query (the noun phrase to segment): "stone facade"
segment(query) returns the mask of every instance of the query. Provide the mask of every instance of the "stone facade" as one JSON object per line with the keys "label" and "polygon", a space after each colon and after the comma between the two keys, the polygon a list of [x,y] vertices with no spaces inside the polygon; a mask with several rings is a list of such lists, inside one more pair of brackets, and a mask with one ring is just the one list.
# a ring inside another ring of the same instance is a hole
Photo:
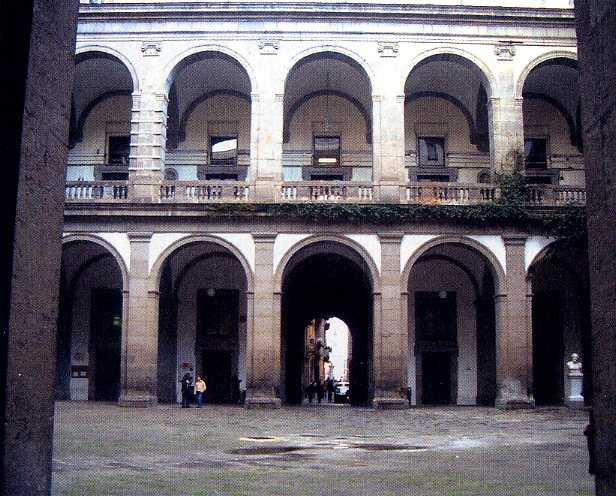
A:
{"label": "stone facade", "polygon": [[[343,2],[319,4],[320,17],[310,16],[317,4],[275,2],[269,10],[248,1],[240,13],[222,2],[191,6],[204,16],[183,16],[187,3],[150,2],[151,15],[145,21],[131,2],[82,3],[78,33],[72,147],[68,162],[64,269],[77,283],[62,294],[72,304],[73,359],[63,361],[64,395],[78,390],[95,399],[97,379],[118,390],[121,405],[144,405],[178,399],[178,373],[219,359],[218,368],[239,375],[248,406],[277,406],[289,400],[298,381],[295,330],[315,318],[339,316],[349,325],[354,359],[349,372],[357,401],[380,407],[404,407],[410,386],[412,404],[495,404],[506,408],[534,405],[533,377],[550,368],[533,362],[533,343],[543,344],[532,322],[541,322],[544,304],[533,310],[533,286],[541,296],[564,288],[544,284],[539,267],[560,244],[536,227],[505,223],[380,221],[348,222],[343,215],[317,224],[304,215],[247,214],[241,209],[299,207],[309,204],[342,210],[345,206],[458,208],[497,202],[501,191],[495,179],[521,171],[529,185],[524,202],[539,213],[584,204],[584,172],[576,110],[576,39],[570,2],[530,2],[526,5],[472,6]],[[96,363],[109,352],[95,344],[97,329],[83,325],[95,303],[74,290],[92,293],[98,286],[116,290],[117,311],[108,315],[110,329],[121,321],[117,378],[102,377]],[[554,330],[563,350],[582,349],[586,341],[582,306]],[[96,278],[97,262],[82,269],[73,251],[89,250],[84,243],[95,243],[91,257],[108,255],[105,264],[116,266],[113,282]],[[552,356],[552,386],[541,383],[539,398],[548,397],[543,389],[564,386],[564,353]],[[228,320],[208,309],[207,297],[234,308],[233,332],[226,334]],[[214,147],[220,141],[232,145],[223,156]],[[130,136],[130,146],[112,140]],[[382,23],[365,16],[379,13]],[[432,383],[443,386],[434,397]]]}

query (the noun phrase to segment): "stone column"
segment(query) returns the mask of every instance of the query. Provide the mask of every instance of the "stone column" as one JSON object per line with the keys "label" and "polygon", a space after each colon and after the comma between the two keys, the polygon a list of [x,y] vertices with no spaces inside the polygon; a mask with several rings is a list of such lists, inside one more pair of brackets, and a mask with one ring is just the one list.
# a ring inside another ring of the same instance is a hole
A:
{"label": "stone column", "polygon": [[379,97],[373,96],[373,182],[378,185],[379,195],[379,201],[387,203],[400,203],[400,184],[405,182],[404,171],[404,95],[386,93]]}
{"label": "stone column", "polygon": [[402,320],[400,254],[400,248],[402,233],[379,234],[381,245],[381,295],[379,308],[375,308],[375,312],[380,312],[380,319],[375,319],[374,338],[375,346],[374,359],[375,393],[373,403],[376,408],[406,408],[408,404],[406,397],[407,377],[407,353],[408,343],[407,330],[402,327]]}
{"label": "stone column", "polygon": [[166,95],[152,91],[145,91],[141,93],[133,92],[133,103],[131,123],[131,147],[129,163],[129,175],[131,195],[131,199],[135,201],[157,201],[160,196],[160,182],[163,176],[166,142],[167,112],[168,99]]}
{"label": "stone column", "polygon": [[275,305],[275,301],[279,301],[274,292],[273,248],[276,235],[271,233],[252,234],[255,242],[255,280],[254,297],[248,299],[248,304],[253,306],[252,313],[253,317],[252,326],[248,325],[247,356],[247,388],[246,403],[247,408],[256,407],[266,407],[273,408],[280,407],[280,327],[279,323],[280,305]]}
{"label": "stone column", "polygon": [[526,408],[534,406],[534,400],[530,391],[532,370],[529,370],[529,356],[532,352],[532,346],[529,340],[528,327],[527,288],[524,255],[526,238],[522,236],[504,236],[506,252],[506,278],[507,294],[496,296],[497,328],[496,332],[497,336],[496,356],[497,364],[497,393],[496,406],[503,408]]}
{"label": "stone column", "polygon": [[508,44],[500,44],[494,47],[498,61],[496,76],[498,88],[492,88],[492,94],[488,103],[490,126],[490,141],[491,161],[493,170],[499,173],[509,173],[513,172],[517,162],[518,167],[523,165],[520,161],[520,157],[523,157],[524,145],[523,102],[521,95],[516,95],[514,71],[514,60],[516,53],[516,47]]}
{"label": "stone column", "polygon": [[519,171],[523,166],[524,141],[523,124],[523,99],[515,98],[511,95],[496,97],[489,99],[490,139],[491,161],[493,170],[499,173],[511,173],[515,171],[517,166]]}
{"label": "stone column", "polygon": [[252,93],[251,118],[251,175],[253,186],[252,198],[258,201],[272,202],[278,194],[275,190],[276,185],[281,182],[282,174],[283,113],[283,94],[258,94]]}
{"label": "stone column", "polygon": [[149,245],[152,233],[130,232],[128,236],[130,241],[130,265],[128,289],[128,321],[123,325],[122,350],[121,385],[122,389],[119,404],[125,406],[145,407],[154,405],[157,401],[158,356],[158,306],[159,298],[158,291],[148,291],[149,259]]}

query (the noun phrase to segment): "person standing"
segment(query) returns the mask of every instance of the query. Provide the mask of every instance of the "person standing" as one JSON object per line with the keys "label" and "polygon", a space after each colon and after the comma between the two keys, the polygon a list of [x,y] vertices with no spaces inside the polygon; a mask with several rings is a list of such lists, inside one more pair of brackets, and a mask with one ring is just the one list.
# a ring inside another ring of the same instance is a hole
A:
{"label": "person standing", "polygon": [[195,384],[194,388],[197,408],[201,408],[203,404],[203,400],[205,392],[207,388],[206,384],[202,377],[198,375]]}
{"label": "person standing", "polygon": [[235,404],[239,404],[240,402],[240,384],[242,381],[238,378],[237,374],[234,374],[231,381],[232,385],[232,403]]}
{"label": "person standing", "polygon": [[189,408],[190,406],[191,397],[193,386],[193,378],[189,370],[184,375],[181,380],[182,408]]}
{"label": "person standing", "polygon": [[320,405],[324,396],[324,390],[321,381],[318,381],[316,385],[316,389],[318,405],[319,403]]}
{"label": "person standing", "polygon": [[312,404],[312,403],[314,396],[316,387],[315,383],[310,383],[306,388],[306,395],[310,404]]}

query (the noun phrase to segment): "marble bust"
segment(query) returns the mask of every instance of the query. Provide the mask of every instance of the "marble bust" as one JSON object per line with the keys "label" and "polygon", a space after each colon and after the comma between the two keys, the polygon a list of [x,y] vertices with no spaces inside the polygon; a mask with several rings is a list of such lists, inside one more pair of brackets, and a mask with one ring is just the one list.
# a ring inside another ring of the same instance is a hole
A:
{"label": "marble bust", "polygon": [[570,360],[566,364],[568,370],[568,374],[574,376],[582,376],[582,363],[579,359],[579,355],[576,353],[572,353]]}

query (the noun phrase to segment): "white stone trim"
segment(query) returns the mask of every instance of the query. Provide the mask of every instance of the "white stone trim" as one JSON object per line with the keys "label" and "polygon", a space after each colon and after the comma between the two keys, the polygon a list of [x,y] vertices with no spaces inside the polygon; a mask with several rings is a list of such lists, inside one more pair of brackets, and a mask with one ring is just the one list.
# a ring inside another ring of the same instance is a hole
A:
{"label": "white stone trim", "polygon": [[190,236],[190,233],[154,233],[151,238],[149,246],[148,268],[148,272],[151,273],[154,263],[167,248],[179,240]]}
{"label": "white stone trim", "polygon": [[381,243],[378,235],[360,234],[346,234],[345,236],[361,246],[368,254],[372,259],[379,273],[381,273]]}
{"label": "white stone trim", "polygon": [[506,253],[505,244],[502,236],[494,235],[466,235],[465,237],[476,241],[481,244],[491,252],[495,256],[496,260],[500,263],[503,273],[506,274]]}
{"label": "white stone trim", "polygon": [[421,246],[430,241],[438,237],[437,235],[404,235],[401,240],[400,255],[400,271],[402,274],[408,262]]}
{"label": "white stone trim", "polygon": [[525,270],[528,272],[529,269],[534,262],[536,258],[543,249],[555,241],[557,239],[553,237],[537,236],[531,236],[526,240],[525,247]]}
{"label": "white stone trim", "polygon": [[290,250],[296,244],[311,236],[310,234],[278,234],[274,242],[273,255],[273,273],[276,273],[279,265],[284,257]]}
{"label": "white stone trim", "polygon": [[130,243],[128,236],[125,232],[104,232],[100,233],[92,233],[92,235],[101,238],[112,246],[118,253],[124,262],[127,272],[130,272]]}
{"label": "white stone trim", "polygon": [[244,257],[253,273],[255,272],[255,245],[253,237],[250,233],[214,233],[212,236],[218,237],[233,245]]}

